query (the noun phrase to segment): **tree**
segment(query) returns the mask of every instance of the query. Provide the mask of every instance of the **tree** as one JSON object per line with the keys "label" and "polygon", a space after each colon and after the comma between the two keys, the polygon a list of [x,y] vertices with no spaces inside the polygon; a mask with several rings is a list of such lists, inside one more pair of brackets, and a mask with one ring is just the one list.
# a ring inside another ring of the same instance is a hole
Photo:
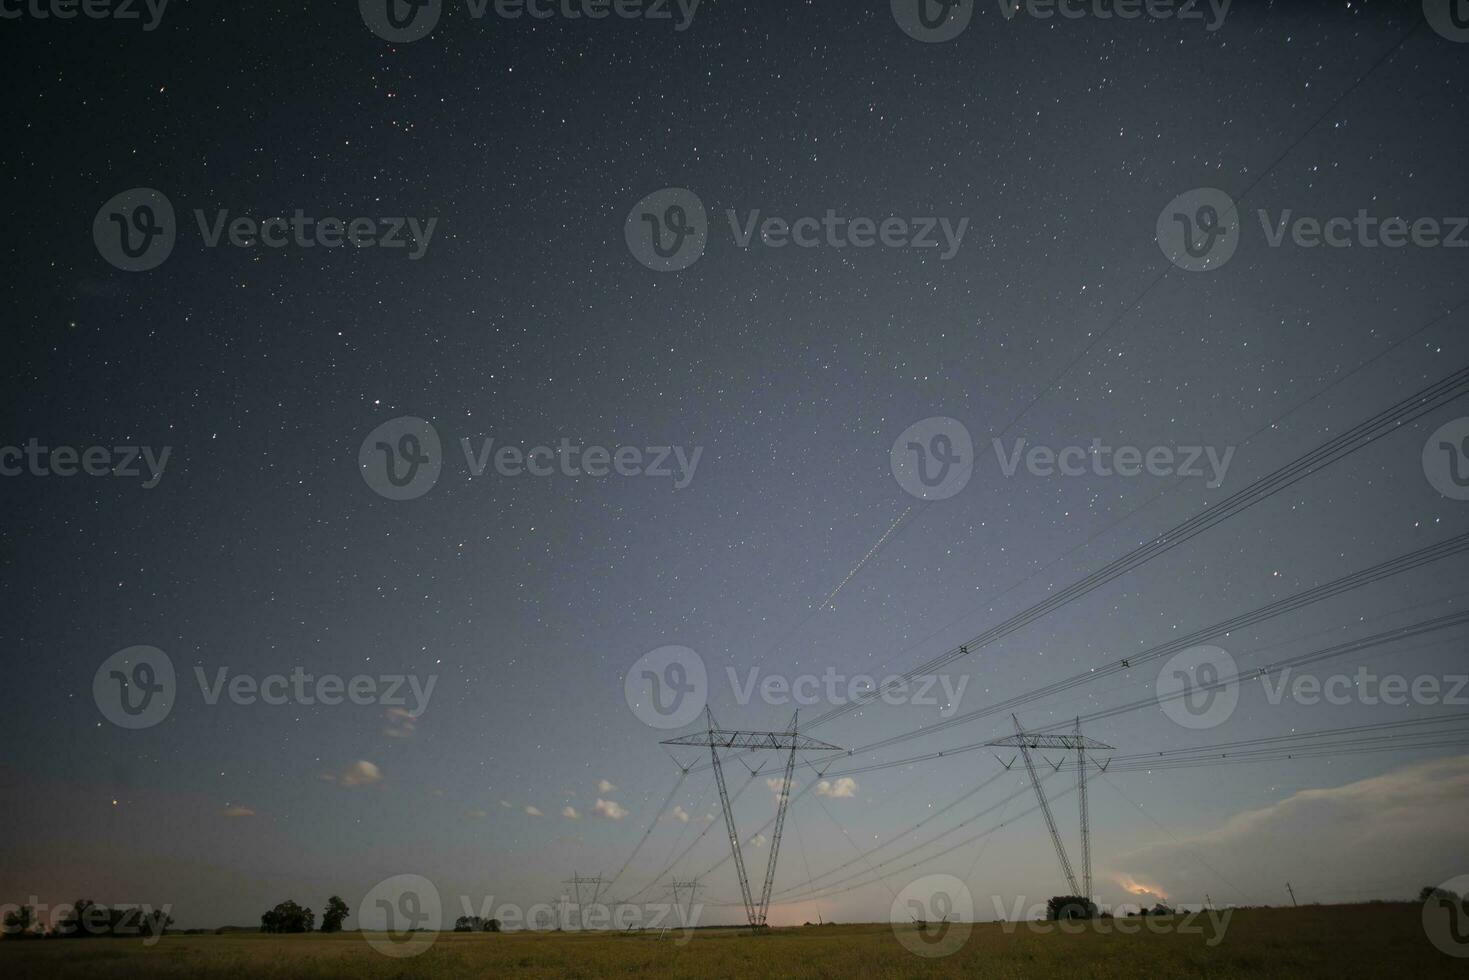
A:
{"label": "tree", "polygon": [[350,912],[349,906],[338,896],[334,895],[329,898],[325,909],[322,915],[321,931],[325,933],[333,933],[341,931],[343,921]]}
{"label": "tree", "polygon": [[68,938],[75,938],[103,934],[107,931],[110,917],[107,909],[88,899],[79,899],[72,903],[71,908],[57,920],[54,931],[56,935]]}
{"label": "tree", "polygon": [[1047,902],[1047,919],[1054,921],[1074,919],[1088,919],[1097,917],[1097,909],[1094,903],[1088,898],[1080,896],[1054,896]]}
{"label": "tree", "polygon": [[501,932],[501,924],[499,920],[494,918],[485,918],[474,915],[465,915],[457,918],[454,927],[454,932]]}
{"label": "tree", "polygon": [[261,916],[261,931],[269,933],[299,933],[313,931],[315,924],[315,914],[310,908],[304,908],[292,900],[286,900]]}
{"label": "tree", "polygon": [[145,911],[142,907],[110,908],[88,899],[78,899],[56,923],[53,934],[66,938],[97,936],[114,936],[163,935],[167,928],[174,924],[174,919],[162,910]]}
{"label": "tree", "polygon": [[3,920],[3,931],[5,935],[21,938],[36,936],[40,933],[32,931],[36,924],[36,917],[34,909],[28,905],[23,905],[17,909],[6,913]]}

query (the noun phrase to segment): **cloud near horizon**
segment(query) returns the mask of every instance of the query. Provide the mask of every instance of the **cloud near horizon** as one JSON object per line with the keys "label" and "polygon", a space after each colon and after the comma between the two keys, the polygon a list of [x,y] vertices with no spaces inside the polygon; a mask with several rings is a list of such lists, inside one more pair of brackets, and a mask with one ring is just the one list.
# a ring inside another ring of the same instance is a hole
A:
{"label": "cloud near horizon", "polygon": [[[1200,902],[1207,892],[1218,902],[1259,904],[1285,901],[1285,880],[1293,881],[1300,901],[1360,900],[1358,882],[1387,881],[1404,896],[1463,872],[1469,847],[1469,827],[1462,818],[1469,803],[1469,755],[1431,760],[1335,787],[1302,790],[1269,805],[1233,815],[1216,828],[1187,838],[1160,842],[1117,856],[1111,876],[1126,890],[1141,897],[1170,895],[1184,903]],[[1229,882],[1277,882],[1280,894],[1241,893]]]}

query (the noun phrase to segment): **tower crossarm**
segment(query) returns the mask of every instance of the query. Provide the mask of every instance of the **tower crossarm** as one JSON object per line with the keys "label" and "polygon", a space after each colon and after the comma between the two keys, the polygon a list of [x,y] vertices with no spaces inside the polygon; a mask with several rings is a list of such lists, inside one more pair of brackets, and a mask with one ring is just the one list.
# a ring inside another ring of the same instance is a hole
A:
{"label": "tower crossarm", "polygon": [[766,732],[721,730],[713,729],[665,740],[660,744],[688,746],[707,746],[718,748],[757,750],[764,749],[788,751],[792,750],[841,751],[839,747],[815,738],[791,732]]}

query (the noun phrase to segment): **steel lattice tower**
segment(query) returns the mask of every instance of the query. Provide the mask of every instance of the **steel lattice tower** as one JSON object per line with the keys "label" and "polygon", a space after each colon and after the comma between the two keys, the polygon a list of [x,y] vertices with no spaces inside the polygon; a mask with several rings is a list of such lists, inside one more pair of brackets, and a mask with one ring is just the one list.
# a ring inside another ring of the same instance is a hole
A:
{"label": "steel lattice tower", "polygon": [[[1091,900],[1092,870],[1086,788],[1087,749],[1112,750],[1113,746],[1082,736],[1078,717],[1074,734],[1042,734],[1025,732],[1017,717],[1011,714],[1017,734],[985,743],[991,746],[1010,746],[1019,748],[1031,780],[1062,869],[1072,893]],[[1078,758],[1078,785],[1084,889],[1079,885],[1033,763],[1030,749],[1049,749],[1076,750]]]}
{"label": "steel lattice tower", "polygon": [[[717,728],[711,710],[706,706],[707,731],[664,741],[665,745],[708,746],[723,810],[733,858],[749,923],[753,929],[766,926],[785,814],[788,804],[797,750],[840,751],[839,747],[798,733],[795,716],[786,732],[754,732],[723,730]],[[720,748],[731,749],[788,751],[781,791],[778,799],[765,878],[758,904],[753,897],[719,755]]]}

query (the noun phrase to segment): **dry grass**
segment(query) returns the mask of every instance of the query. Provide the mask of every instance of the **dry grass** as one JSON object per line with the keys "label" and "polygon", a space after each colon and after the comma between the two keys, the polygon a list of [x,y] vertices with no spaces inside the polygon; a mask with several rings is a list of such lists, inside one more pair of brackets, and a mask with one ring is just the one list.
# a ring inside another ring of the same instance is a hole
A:
{"label": "dry grass", "polygon": [[886,924],[780,929],[758,938],[724,930],[700,930],[685,944],[648,934],[568,933],[443,934],[422,955],[398,960],[376,952],[360,934],[273,936],[244,933],[201,936],[168,936],[151,948],[134,939],[0,941],[0,976],[119,980],[138,977],[187,978],[433,978],[503,976],[534,978],[698,977],[703,978],[903,978],[907,977],[1066,978],[1267,977],[1469,977],[1469,959],[1453,959],[1439,952],[1425,939],[1416,903],[1235,911],[1221,942],[1207,946],[1216,929],[1204,918],[1196,920],[1202,934],[1152,933],[1132,919],[1139,933],[1037,934],[1024,927],[1008,932],[997,924],[977,924],[962,949],[950,956],[927,960],[908,951]]}

